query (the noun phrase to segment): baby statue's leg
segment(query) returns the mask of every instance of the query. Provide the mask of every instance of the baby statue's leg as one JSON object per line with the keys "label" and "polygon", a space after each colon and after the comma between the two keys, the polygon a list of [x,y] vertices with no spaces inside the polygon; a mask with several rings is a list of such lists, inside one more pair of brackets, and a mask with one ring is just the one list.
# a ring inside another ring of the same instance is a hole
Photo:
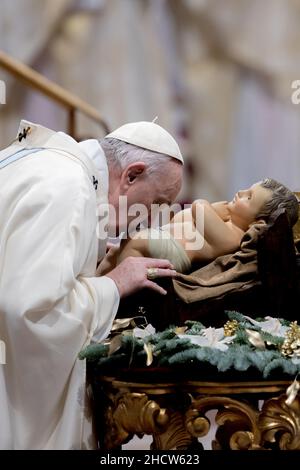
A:
{"label": "baby statue's leg", "polygon": [[97,275],[105,275],[117,266],[122,261],[126,258],[130,256],[139,257],[145,257],[149,256],[148,249],[148,240],[146,239],[128,238],[130,239],[123,239],[121,242],[120,247],[114,247],[110,249],[104,258],[99,265],[97,269]]}
{"label": "baby statue's leg", "polygon": [[129,238],[122,241],[118,255],[118,264],[126,258],[130,256],[139,257],[150,257],[149,251],[149,247],[148,238],[146,238],[145,234],[138,233],[134,238]]}

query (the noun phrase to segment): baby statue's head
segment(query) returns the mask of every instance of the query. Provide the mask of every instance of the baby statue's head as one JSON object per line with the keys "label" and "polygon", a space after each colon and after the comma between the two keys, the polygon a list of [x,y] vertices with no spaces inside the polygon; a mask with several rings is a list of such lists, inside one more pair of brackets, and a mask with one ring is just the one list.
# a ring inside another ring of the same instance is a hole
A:
{"label": "baby statue's head", "polygon": [[251,224],[257,220],[263,219],[267,222],[271,215],[279,208],[285,208],[291,227],[298,221],[298,213],[299,203],[296,197],[290,190],[280,183],[273,179],[269,178],[254,184],[249,189],[238,191],[228,206],[231,215],[231,219],[234,224],[246,231]]}
{"label": "baby statue's head", "polygon": [[299,202],[295,194],[291,191],[285,186],[273,179],[268,178],[259,183],[261,187],[266,189],[271,192],[271,197],[264,203],[256,217],[258,219],[263,219],[267,221],[271,215],[275,212],[276,209],[281,208],[285,209],[287,214],[288,219],[291,226],[295,225],[298,219],[299,211]]}

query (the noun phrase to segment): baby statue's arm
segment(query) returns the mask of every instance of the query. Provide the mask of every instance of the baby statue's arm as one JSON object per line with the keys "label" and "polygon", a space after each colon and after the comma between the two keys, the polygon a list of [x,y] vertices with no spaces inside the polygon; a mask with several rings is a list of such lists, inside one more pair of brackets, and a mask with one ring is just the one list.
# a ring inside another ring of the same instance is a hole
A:
{"label": "baby statue's arm", "polygon": [[195,200],[192,205],[192,215],[196,228],[204,234],[204,241],[208,244],[211,256],[214,258],[220,255],[233,252],[239,247],[243,232],[241,231],[237,231],[232,225],[230,221],[225,222],[209,202],[205,200]]}
{"label": "baby statue's arm", "polygon": [[224,222],[228,222],[230,219],[230,212],[228,208],[228,201],[221,201],[210,204],[215,211],[221,218]]}

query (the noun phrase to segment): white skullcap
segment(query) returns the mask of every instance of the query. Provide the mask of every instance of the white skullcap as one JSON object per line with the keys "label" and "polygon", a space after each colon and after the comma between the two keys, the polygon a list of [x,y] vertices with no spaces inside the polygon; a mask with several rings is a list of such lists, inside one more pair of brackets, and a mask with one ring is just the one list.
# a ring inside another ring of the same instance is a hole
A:
{"label": "white skullcap", "polygon": [[104,137],[107,138],[114,138],[139,147],[170,156],[178,160],[182,163],[184,163],[183,158],[178,145],[174,138],[164,129],[154,122],[140,121],[142,122],[131,123],[125,124]]}

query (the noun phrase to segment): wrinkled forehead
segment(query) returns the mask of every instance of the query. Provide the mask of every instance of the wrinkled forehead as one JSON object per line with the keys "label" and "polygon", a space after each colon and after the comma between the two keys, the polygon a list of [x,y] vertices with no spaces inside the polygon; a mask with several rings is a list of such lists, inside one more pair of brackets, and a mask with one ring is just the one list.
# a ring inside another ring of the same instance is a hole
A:
{"label": "wrinkled forehead", "polygon": [[159,190],[155,192],[156,199],[162,203],[166,203],[170,205],[174,202],[181,188],[181,182],[177,181],[176,183],[173,183],[168,186],[165,185],[164,187]]}
{"label": "wrinkled forehead", "polygon": [[161,174],[156,180],[158,188],[157,188],[161,198],[162,198],[172,203],[181,189],[182,181],[183,165],[178,165],[176,161],[174,165],[170,165],[168,174]]}

